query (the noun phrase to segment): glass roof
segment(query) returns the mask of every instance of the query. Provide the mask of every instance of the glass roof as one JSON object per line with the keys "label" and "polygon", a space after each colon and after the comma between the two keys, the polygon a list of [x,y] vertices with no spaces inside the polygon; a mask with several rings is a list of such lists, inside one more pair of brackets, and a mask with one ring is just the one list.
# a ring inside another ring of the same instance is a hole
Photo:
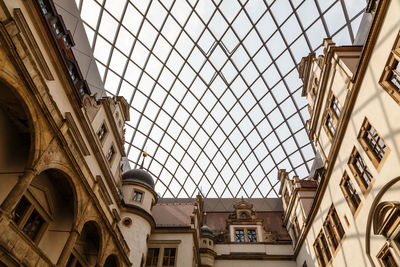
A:
{"label": "glass roof", "polygon": [[332,37],[334,42],[341,45],[353,43],[366,3],[365,0],[252,0],[245,1],[229,0],[167,0],[163,1],[137,0],[76,0],[99,71],[109,95],[123,95],[129,103],[131,120],[126,125],[126,152],[132,167],[139,167],[142,161],[142,151],[149,153],[143,165],[156,179],[155,191],[162,197],[193,197],[199,192],[206,197],[277,197],[277,170],[283,168],[302,179],[308,175],[315,155],[315,149],[308,139],[305,124],[309,117],[306,100],[301,95],[302,82],[298,77],[298,65],[301,59],[312,51],[321,54],[323,38]]}

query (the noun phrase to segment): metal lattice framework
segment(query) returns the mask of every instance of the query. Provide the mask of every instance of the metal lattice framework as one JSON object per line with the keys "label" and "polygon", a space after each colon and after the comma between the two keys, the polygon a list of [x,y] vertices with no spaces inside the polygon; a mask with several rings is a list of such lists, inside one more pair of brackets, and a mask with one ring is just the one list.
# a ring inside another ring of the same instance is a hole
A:
{"label": "metal lattice framework", "polygon": [[276,197],[277,170],[283,168],[302,178],[308,174],[316,151],[308,139],[304,124],[308,118],[307,103],[301,96],[301,82],[298,78],[298,64],[301,58],[313,51],[320,53],[323,38],[330,37],[339,44],[352,44],[366,4],[364,0],[252,0],[244,1],[192,0],[147,1],[107,0],[76,0],[97,64],[108,94],[125,96],[130,105],[131,121],[126,124],[126,151],[132,167],[137,167],[141,159],[141,152],[146,151],[150,156],[143,165],[156,179],[156,191],[163,197],[193,197],[199,190],[206,197]]}

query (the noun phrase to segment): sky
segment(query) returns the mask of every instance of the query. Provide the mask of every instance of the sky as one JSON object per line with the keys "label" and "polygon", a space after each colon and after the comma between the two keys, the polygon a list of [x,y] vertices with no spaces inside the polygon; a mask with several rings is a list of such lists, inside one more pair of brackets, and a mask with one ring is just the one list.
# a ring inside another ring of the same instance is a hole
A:
{"label": "sky", "polygon": [[315,154],[315,149],[309,141],[305,125],[309,117],[306,99],[301,96],[302,82],[298,77],[298,63],[311,52],[321,55],[323,38],[331,37],[337,45],[348,45],[353,42],[366,4],[365,0],[253,0],[244,1],[232,0],[180,0],[156,1],[134,0],[75,0],[79,10],[101,76],[108,95],[124,96],[130,105],[130,121],[126,123],[125,149],[132,168],[138,168],[142,160],[142,152],[146,151],[149,155],[144,162],[144,168],[152,174],[156,182],[155,191],[162,197],[195,197],[199,192],[206,197],[277,197],[278,187],[277,174],[279,169],[286,169],[290,174],[304,178],[308,176]]}

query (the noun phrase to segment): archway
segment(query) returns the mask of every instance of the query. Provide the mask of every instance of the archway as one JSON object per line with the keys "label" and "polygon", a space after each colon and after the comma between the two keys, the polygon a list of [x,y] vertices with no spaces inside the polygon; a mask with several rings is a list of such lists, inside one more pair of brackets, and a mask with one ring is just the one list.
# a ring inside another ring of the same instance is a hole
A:
{"label": "archway", "polygon": [[67,265],[68,267],[93,266],[97,263],[97,261],[101,245],[101,233],[99,227],[95,221],[90,221],[85,223],[79,237],[75,243],[74,247],[68,261]]}
{"label": "archway", "polygon": [[12,88],[0,81],[0,148],[0,202],[1,204],[8,194],[17,182],[19,176],[21,176],[28,164],[31,155],[30,154],[34,131],[32,126],[30,117],[26,111],[27,109],[25,104],[16,93],[15,89]]}
{"label": "archway", "polygon": [[52,262],[56,262],[71,232],[74,223],[76,208],[76,192],[69,178],[61,171],[54,169],[48,169],[35,177],[13,211],[13,220],[19,227],[46,255]]}
{"label": "archway", "polygon": [[108,256],[105,262],[104,267],[119,267],[118,259],[116,255],[113,254]]}

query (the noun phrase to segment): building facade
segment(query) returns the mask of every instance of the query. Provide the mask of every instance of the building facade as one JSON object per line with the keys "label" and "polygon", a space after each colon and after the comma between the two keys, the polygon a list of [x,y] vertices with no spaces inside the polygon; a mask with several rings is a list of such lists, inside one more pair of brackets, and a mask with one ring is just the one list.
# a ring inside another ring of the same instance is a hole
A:
{"label": "building facade", "polygon": [[370,20],[361,46],[337,46],[329,39],[325,39],[323,56],[311,54],[300,61],[299,72],[304,82],[303,95],[308,99],[311,118],[308,122],[309,137],[320,151],[309,177],[290,177],[284,169],[279,172],[281,199],[212,199],[199,197],[192,199],[164,199],[156,196],[153,177],[143,169],[126,170],[122,162],[124,156],[124,123],[130,119],[128,102],[122,97],[104,97],[96,86],[97,73],[92,73],[90,64],[85,65],[74,46],[75,32],[71,33],[51,0],[0,0],[0,266],[175,266],[179,267],[198,266],[334,266],[400,266],[400,17],[400,2],[395,0],[368,1],[367,16]]}

